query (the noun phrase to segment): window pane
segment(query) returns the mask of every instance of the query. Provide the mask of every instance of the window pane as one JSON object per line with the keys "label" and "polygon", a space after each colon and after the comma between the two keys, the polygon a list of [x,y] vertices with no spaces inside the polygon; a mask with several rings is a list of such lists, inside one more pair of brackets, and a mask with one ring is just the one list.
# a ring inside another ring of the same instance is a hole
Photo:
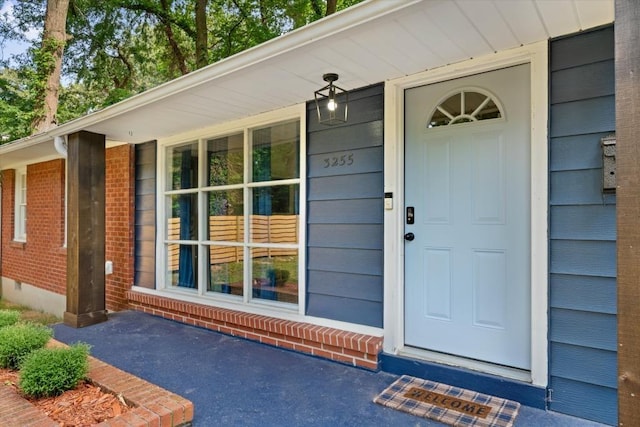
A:
{"label": "window pane", "polygon": [[212,191],[207,194],[209,214],[208,240],[242,242],[244,239],[244,219],[243,190],[238,188],[237,190],[217,191]]}
{"label": "window pane", "polygon": [[253,165],[252,182],[258,182],[295,178],[299,178],[299,121],[280,124],[273,126],[254,130],[252,133],[252,164]]}
{"label": "window pane", "polygon": [[440,107],[454,117],[458,116],[462,113],[461,108],[461,93],[457,93],[446,100],[440,105]]}
{"label": "window pane", "polygon": [[193,188],[198,187],[198,142],[194,142],[176,147],[171,147],[167,148],[167,163],[168,167],[167,186],[167,190],[173,190]]}
{"label": "window pane", "polygon": [[209,269],[209,278],[206,291],[237,295],[243,296],[243,284],[244,256],[242,247],[226,246],[209,246],[207,253]]}
{"label": "window pane", "polygon": [[213,139],[207,141],[207,165],[208,163],[207,178],[208,186],[213,186],[235,184],[242,183],[244,171],[243,166],[243,134],[237,134],[235,135]]}
{"label": "window pane", "polygon": [[432,117],[432,118],[427,127],[430,128],[447,125],[450,121],[450,118],[448,117],[440,111],[436,109]]}
{"label": "window pane", "polygon": [[485,120],[498,118],[502,117],[499,109],[493,100],[491,100],[477,113],[475,117],[479,120]]}
{"label": "window pane", "polygon": [[197,245],[172,244],[167,244],[167,262],[168,278],[167,282],[172,286],[186,288],[197,289],[198,285],[197,270]]}
{"label": "window pane", "polygon": [[298,260],[297,249],[251,248],[252,266],[252,298],[271,300],[296,304],[298,303]]}
{"label": "window pane", "polygon": [[167,220],[167,240],[197,240],[198,221],[197,198],[197,194],[193,193],[187,194],[172,195],[167,198],[167,212],[169,212],[169,216]]}
{"label": "window pane", "polygon": [[298,243],[299,188],[299,184],[289,185],[253,188],[253,213],[251,217],[251,241],[262,243]]}

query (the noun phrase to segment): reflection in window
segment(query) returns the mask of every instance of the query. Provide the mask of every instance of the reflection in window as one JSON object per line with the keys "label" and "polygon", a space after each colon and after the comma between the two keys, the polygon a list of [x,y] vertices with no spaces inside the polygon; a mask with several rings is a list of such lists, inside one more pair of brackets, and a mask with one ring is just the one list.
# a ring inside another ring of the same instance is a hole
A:
{"label": "reflection in window", "polygon": [[211,245],[206,252],[208,258],[207,265],[209,265],[209,280],[207,286],[207,291],[242,296],[243,292],[244,256],[244,251],[242,246],[223,246]]}
{"label": "reflection in window", "polygon": [[503,117],[501,110],[492,96],[488,94],[478,92],[477,90],[463,90],[448,97],[435,108],[428,122],[427,127],[429,128],[494,119]]}
{"label": "reflection in window", "polygon": [[167,163],[169,167],[167,183],[168,190],[188,189],[198,187],[198,181],[197,175],[198,167],[198,142],[194,142],[176,147],[172,147],[167,150]]}
{"label": "reflection in window", "polygon": [[252,153],[253,165],[252,182],[258,182],[297,178],[299,177],[299,122],[296,121],[259,129],[252,130]]}
{"label": "reflection in window", "polygon": [[170,286],[193,289],[197,287],[198,282],[197,271],[197,246],[188,244],[168,244],[167,250],[168,282]]}
{"label": "reflection in window", "polygon": [[243,150],[243,134],[239,133],[231,136],[207,140],[208,165],[207,174],[207,181],[209,186],[239,184],[243,182],[243,159],[244,155]]}
{"label": "reflection in window", "polygon": [[207,232],[209,241],[218,241],[241,242],[244,240],[244,216],[243,189],[233,189],[229,190],[211,191],[207,193],[209,211]]}
{"label": "reflection in window", "polygon": [[252,297],[261,299],[277,301],[296,304],[298,300],[298,258],[296,249],[285,249],[251,248],[252,269]]}
{"label": "reflection in window", "polygon": [[[169,216],[167,222],[167,234],[168,240],[179,241],[197,241],[198,214],[197,207],[197,193],[189,193],[187,194],[178,194],[167,197],[168,205],[167,209]],[[189,288],[197,288],[197,270],[196,266],[197,252],[197,246],[189,244],[172,245],[172,247],[179,246],[178,250],[170,251],[169,261],[172,285]]]}
{"label": "reflection in window", "polygon": [[251,241],[258,243],[298,243],[298,217],[299,195],[299,184],[289,185],[253,188],[253,213],[251,217]]}

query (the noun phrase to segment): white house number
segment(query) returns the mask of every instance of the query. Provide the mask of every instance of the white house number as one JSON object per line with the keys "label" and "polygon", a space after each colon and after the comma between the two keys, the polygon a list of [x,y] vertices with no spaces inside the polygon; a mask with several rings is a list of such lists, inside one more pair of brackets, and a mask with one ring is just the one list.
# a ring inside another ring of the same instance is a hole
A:
{"label": "white house number", "polygon": [[324,158],[324,168],[340,167],[345,166],[351,166],[354,162],[354,153],[349,153],[340,156],[330,157]]}

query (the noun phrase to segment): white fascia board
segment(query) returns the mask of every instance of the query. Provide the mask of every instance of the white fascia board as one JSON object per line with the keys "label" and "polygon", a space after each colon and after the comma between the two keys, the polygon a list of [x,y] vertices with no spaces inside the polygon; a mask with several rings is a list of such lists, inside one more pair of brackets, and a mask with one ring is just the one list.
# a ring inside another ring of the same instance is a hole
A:
{"label": "white fascia board", "polygon": [[424,0],[369,0],[285,34],[210,65],[131,97],[104,109],[71,121],[41,133],[0,146],[0,155],[51,140],[56,136],[62,136],[77,132],[104,121],[124,114],[202,84],[247,68],[291,51],[300,49],[310,44],[361,25],[368,22],[407,8]]}

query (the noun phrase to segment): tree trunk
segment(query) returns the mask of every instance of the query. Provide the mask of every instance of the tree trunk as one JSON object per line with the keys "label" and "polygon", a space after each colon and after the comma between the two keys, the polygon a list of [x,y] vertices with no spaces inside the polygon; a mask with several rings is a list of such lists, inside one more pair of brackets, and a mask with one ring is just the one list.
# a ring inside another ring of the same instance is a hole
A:
{"label": "tree trunk", "polygon": [[196,64],[196,68],[201,68],[209,64],[208,47],[207,10],[207,0],[196,0],[196,14],[195,18],[196,24],[196,38],[195,42]]}
{"label": "tree trunk", "polygon": [[327,4],[325,17],[326,16],[328,16],[336,12],[336,10],[337,0],[327,0]]}
{"label": "tree trunk", "polygon": [[47,5],[42,43],[40,50],[36,54],[37,79],[36,84],[35,116],[32,122],[32,133],[42,132],[56,125],[56,116],[58,105],[62,60],[65,44],[67,40],[66,27],[66,21],[69,4],[69,0],[47,0]]}
{"label": "tree trunk", "polygon": [[[184,55],[176,40],[171,26],[171,22],[167,19],[161,19],[166,37],[173,53],[176,65],[180,71],[181,75],[186,75],[189,71],[187,67],[186,60]],[[167,0],[161,0],[161,5],[163,10],[166,14],[166,16],[169,16],[170,10]]]}

